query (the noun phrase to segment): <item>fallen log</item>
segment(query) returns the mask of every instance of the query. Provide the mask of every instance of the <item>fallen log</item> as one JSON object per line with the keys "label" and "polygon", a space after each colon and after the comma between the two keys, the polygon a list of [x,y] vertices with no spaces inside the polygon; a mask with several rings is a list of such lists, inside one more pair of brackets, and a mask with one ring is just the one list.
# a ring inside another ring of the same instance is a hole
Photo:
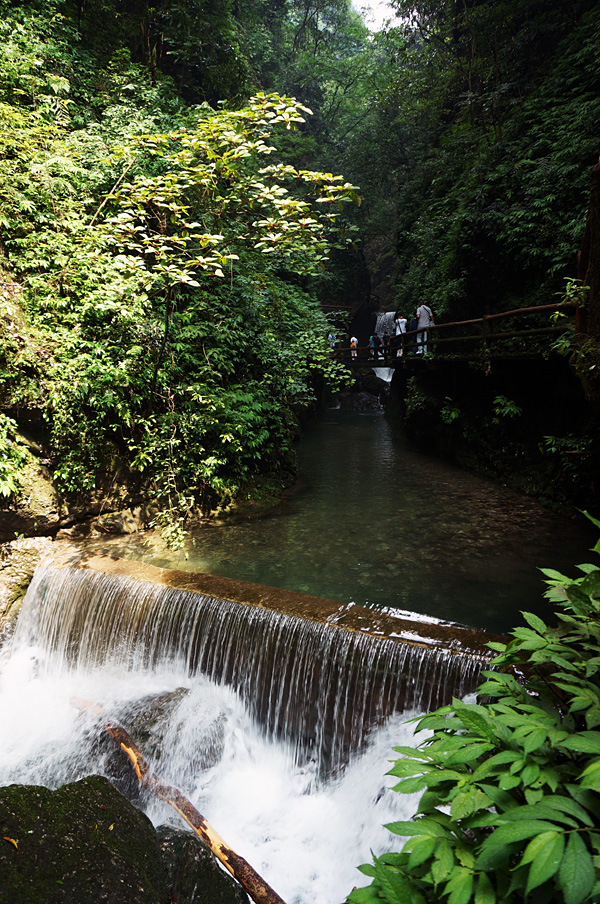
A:
{"label": "fallen log", "polygon": [[[108,720],[103,723],[104,729],[120,747],[127,756],[132,764],[140,785],[170,805],[193,830],[214,855],[240,884],[256,904],[284,904],[283,900],[262,878],[245,859],[232,850],[222,838],[191,803],[177,788],[167,785],[153,773],[143,755],[127,731],[118,723]],[[72,699],[71,703],[79,709],[91,711],[98,716],[104,716],[102,708],[85,700]]]}

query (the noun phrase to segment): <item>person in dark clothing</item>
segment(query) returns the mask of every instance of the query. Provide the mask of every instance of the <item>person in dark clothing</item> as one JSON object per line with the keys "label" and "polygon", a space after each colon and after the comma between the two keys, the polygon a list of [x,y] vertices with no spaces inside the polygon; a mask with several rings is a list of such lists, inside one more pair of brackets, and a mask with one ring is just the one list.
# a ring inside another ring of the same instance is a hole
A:
{"label": "person in dark clothing", "polygon": [[383,335],[382,342],[384,359],[388,357],[390,349],[390,337],[386,329]]}
{"label": "person in dark clothing", "polygon": [[[409,324],[409,332],[417,331],[418,327],[418,319],[414,313]],[[417,337],[415,334],[412,338],[412,350],[413,354],[417,354]]]}

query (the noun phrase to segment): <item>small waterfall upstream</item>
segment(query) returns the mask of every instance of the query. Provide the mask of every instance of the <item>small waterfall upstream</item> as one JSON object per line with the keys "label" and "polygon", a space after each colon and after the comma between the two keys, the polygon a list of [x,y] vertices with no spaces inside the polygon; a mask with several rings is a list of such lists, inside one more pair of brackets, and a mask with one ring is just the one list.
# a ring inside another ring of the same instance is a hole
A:
{"label": "small waterfall upstream", "polygon": [[[331,617],[324,622],[190,590],[78,566],[47,563],[38,567],[26,597],[12,641],[0,655],[0,784],[19,782],[57,785],[96,771],[113,778],[113,753],[100,743],[90,717],[80,714],[69,704],[73,694],[102,704],[110,716],[121,720],[138,740],[157,772],[183,790],[223,835],[291,903],[341,901],[353,886],[364,881],[355,868],[391,842],[381,824],[412,815],[414,802],[391,792],[385,775],[394,745],[411,743],[412,730],[403,720],[474,689],[483,659],[430,642],[408,642],[338,626]],[[172,818],[161,802],[143,802],[155,824]]]}
{"label": "small waterfall upstream", "polygon": [[[375,332],[382,340],[385,332],[391,337],[395,335],[395,312],[379,312],[376,316]],[[381,379],[389,383],[393,376],[394,370],[388,366],[383,365],[374,368],[376,375]]]}

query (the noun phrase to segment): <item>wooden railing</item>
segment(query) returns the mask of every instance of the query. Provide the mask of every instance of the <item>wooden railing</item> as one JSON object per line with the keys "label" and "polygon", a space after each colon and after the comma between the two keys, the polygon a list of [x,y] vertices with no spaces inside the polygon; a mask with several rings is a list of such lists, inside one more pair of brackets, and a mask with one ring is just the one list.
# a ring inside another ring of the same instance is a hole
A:
{"label": "wooden railing", "polygon": [[[363,346],[353,349],[337,346],[333,353],[336,359],[352,365],[389,366],[395,367],[412,357],[425,354],[437,357],[487,361],[490,357],[512,357],[519,358],[536,357],[549,352],[551,347],[550,339],[555,339],[572,327],[573,323],[571,317],[560,324],[549,323],[550,314],[557,312],[575,316],[575,305],[571,301],[565,303],[524,308],[488,315],[473,319],[444,323],[390,337],[390,344],[376,349]],[[515,329],[514,320],[519,321]]]}

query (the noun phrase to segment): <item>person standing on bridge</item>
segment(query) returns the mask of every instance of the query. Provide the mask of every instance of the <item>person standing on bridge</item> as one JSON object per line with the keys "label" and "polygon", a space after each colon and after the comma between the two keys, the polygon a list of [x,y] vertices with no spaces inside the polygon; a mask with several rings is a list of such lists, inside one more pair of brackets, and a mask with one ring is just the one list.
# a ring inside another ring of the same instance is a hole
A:
{"label": "person standing on bridge", "polygon": [[356,359],[357,357],[358,339],[353,335],[350,340],[351,356],[352,359]]}
{"label": "person standing on bridge", "polygon": [[395,333],[396,339],[395,344],[397,348],[397,356],[400,357],[403,355],[403,343],[402,334],[406,333],[407,329],[407,319],[400,313],[398,313],[395,319]]}
{"label": "person standing on bridge", "polygon": [[[425,304],[421,304],[417,309],[416,313],[417,323],[417,329],[420,330],[434,325],[434,318],[430,307]],[[427,354],[428,350],[428,331],[417,334],[417,349],[416,354]]]}

